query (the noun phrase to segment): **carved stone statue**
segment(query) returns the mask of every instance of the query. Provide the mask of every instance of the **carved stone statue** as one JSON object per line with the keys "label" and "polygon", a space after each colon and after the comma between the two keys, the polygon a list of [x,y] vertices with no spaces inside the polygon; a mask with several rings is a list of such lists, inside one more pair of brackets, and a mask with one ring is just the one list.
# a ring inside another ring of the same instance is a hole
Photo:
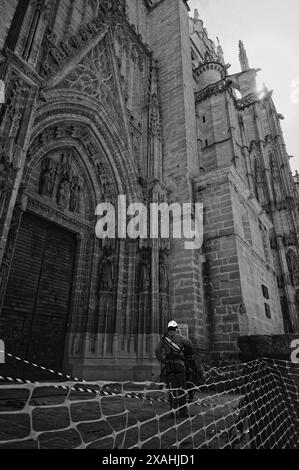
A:
{"label": "carved stone statue", "polygon": [[80,187],[78,178],[74,178],[71,190],[70,201],[70,211],[78,213],[80,210],[80,201],[81,187]]}
{"label": "carved stone statue", "polygon": [[150,290],[151,283],[150,276],[150,253],[148,250],[144,249],[142,252],[141,256],[142,256],[139,266],[138,275],[139,273],[138,280],[138,286],[139,292],[145,292]]}
{"label": "carved stone statue", "polygon": [[105,249],[104,251],[104,255],[101,261],[100,260],[99,271],[99,288],[100,292],[107,291],[112,292],[113,288],[114,276],[114,256],[111,249]]}
{"label": "carved stone statue", "polygon": [[62,180],[58,188],[57,199],[57,204],[62,207],[60,208],[66,209],[69,207],[70,195],[70,182],[67,180]]}
{"label": "carved stone statue", "polygon": [[54,161],[48,158],[46,158],[42,163],[42,169],[40,177],[39,192],[40,195],[43,196],[52,197],[54,187],[56,170]]}
{"label": "carved stone statue", "polygon": [[161,250],[160,254],[159,265],[159,288],[161,293],[167,293],[169,288],[169,283],[168,262],[168,256],[166,252]]}

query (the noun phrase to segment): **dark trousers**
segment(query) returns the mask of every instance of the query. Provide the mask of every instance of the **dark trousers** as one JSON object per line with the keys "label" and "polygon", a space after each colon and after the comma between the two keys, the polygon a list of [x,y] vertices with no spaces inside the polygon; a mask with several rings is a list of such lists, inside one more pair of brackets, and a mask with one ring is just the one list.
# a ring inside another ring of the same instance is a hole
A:
{"label": "dark trousers", "polygon": [[195,385],[196,377],[195,379],[196,371],[196,364],[192,361],[189,362],[186,362],[186,380],[188,392],[189,399],[192,400],[194,399],[195,393],[197,389],[196,389]]}
{"label": "dark trousers", "polygon": [[174,409],[181,408],[178,412],[179,414],[183,414],[187,412],[186,401],[186,371],[183,363],[172,360],[166,362],[165,367],[165,371],[167,386],[170,389],[169,396],[170,409]]}

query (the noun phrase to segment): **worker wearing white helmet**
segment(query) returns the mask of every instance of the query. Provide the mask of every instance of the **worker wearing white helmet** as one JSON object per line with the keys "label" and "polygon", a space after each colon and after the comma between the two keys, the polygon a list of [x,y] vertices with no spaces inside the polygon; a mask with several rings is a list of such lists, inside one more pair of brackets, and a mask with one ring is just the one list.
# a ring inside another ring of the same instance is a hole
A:
{"label": "worker wearing white helmet", "polygon": [[178,325],[176,321],[173,320],[168,323],[168,332],[162,338],[157,346],[155,351],[157,359],[164,365],[167,386],[171,389],[180,389],[178,390],[174,390],[169,394],[171,410],[178,408],[178,417],[189,417],[188,411],[186,405],[186,393],[182,390],[186,390],[186,372],[184,354],[184,348],[193,349],[193,346],[191,341],[179,334],[178,329]]}

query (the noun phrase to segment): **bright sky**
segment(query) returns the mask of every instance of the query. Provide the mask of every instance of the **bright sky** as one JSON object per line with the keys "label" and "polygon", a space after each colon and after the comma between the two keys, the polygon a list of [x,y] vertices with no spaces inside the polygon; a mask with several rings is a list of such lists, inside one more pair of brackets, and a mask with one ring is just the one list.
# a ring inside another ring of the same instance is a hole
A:
{"label": "bright sky", "polygon": [[217,35],[224,50],[226,62],[232,65],[230,72],[234,73],[240,71],[238,56],[238,41],[242,39],[247,51],[250,67],[259,68],[263,69],[259,74],[259,82],[261,86],[264,81],[268,88],[274,90],[273,98],[279,113],[283,114],[285,119],[282,123],[288,154],[295,157],[291,160],[292,171],[299,169],[299,17],[299,0],[188,0],[192,16],[196,7],[198,9],[199,15],[208,31],[210,38],[216,42]]}

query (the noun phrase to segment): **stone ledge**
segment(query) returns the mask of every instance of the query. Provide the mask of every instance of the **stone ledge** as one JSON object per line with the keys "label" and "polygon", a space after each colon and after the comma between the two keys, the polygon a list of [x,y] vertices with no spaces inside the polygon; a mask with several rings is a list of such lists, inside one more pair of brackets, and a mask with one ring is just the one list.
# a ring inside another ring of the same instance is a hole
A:
{"label": "stone ledge", "polygon": [[291,353],[295,350],[291,348],[291,342],[297,339],[299,343],[299,333],[297,334],[291,334],[267,336],[268,335],[244,336],[238,337],[238,344],[240,351],[239,356],[241,360],[253,360],[262,357],[278,359],[289,361],[291,360]]}

